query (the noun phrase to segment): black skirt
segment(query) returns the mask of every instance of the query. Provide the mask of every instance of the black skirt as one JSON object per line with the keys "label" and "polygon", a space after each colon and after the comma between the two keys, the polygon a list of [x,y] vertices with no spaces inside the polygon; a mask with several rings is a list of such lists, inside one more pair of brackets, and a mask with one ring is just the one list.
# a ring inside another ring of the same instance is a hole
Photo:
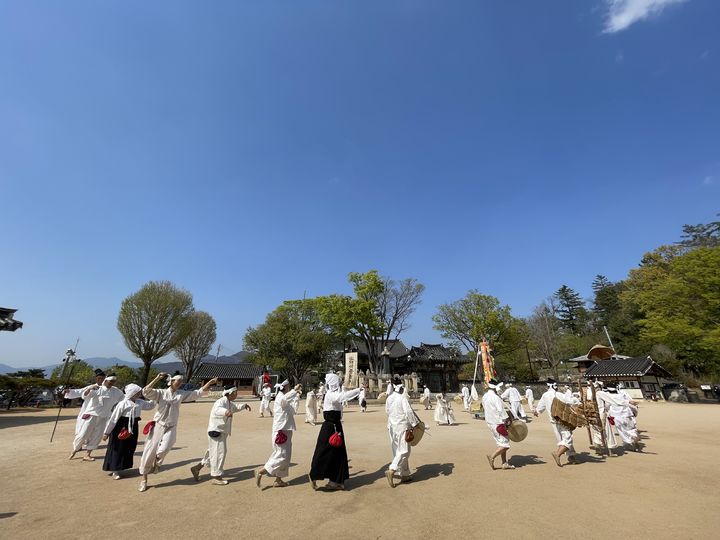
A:
{"label": "black skirt", "polygon": [[119,432],[124,428],[128,428],[129,418],[122,416],[118,421],[109,437],[107,449],[104,460],[102,469],[105,471],[119,471],[133,468],[133,456],[137,447],[140,418],[134,419],[133,432],[130,437],[124,440],[117,439]]}
{"label": "black skirt", "polygon": [[[347,456],[346,442],[341,421],[341,411],[327,411],[323,413],[324,420],[319,433],[312,461],[310,476],[314,481],[326,479],[342,485],[349,477],[349,470]],[[339,447],[334,447],[329,444],[329,439],[336,431],[340,433],[343,440],[343,445]]]}

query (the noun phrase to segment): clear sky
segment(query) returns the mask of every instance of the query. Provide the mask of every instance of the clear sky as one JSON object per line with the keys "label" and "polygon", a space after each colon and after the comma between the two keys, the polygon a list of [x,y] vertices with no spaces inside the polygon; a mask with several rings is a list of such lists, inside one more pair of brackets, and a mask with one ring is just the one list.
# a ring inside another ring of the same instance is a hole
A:
{"label": "clear sky", "polygon": [[347,272],[374,269],[395,278],[416,277],[428,287],[405,344],[440,341],[430,318],[439,304],[455,300],[473,288],[497,296],[521,317],[565,283],[589,298],[591,281],[598,272],[618,281],[653,247],[678,240],[683,223],[709,222],[720,209],[720,3],[715,0],[583,0],[506,2],[394,0],[371,2],[331,1],[102,2],[6,0],[0,3],[0,207],[3,223],[0,250],[0,305],[17,308],[25,329],[0,335],[0,362],[20,367],[55,363],[80,335],[79,355],[131,357],[114,325],[121,300],[149,280],[170,280],[193,293],[195,305],[216,317],[220,342],[233,352],[241,349],[243,333],[285,299],[349,291]]}

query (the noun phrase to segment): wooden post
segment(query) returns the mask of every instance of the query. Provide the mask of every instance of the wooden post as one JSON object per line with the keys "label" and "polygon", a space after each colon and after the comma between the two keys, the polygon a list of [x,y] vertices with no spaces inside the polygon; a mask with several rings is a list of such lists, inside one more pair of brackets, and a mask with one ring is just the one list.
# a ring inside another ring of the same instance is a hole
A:
{"label": "wooden post", "polygon": [[[583,411],[585,411],[587,406],[587,402],[586,393],[583,388],[582,383],[582,377],[580,376],[578,380],[578,386],[580,395],[581,403],[583,407]],[[590,445],[592,445],[592,436],[591,432],[590,423],[585,413],[586,425],[587,429],[589,438]]]}

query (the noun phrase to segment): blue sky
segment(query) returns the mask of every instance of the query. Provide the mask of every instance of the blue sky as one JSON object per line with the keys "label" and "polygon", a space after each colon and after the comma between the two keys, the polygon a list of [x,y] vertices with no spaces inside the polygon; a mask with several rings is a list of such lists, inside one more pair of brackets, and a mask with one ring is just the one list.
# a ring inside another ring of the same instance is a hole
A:
{"label": "blue sky", "polygon": [[428,287],[405,343],[440,341],[430,322],[437,305],[460,298],[472,287],[497,296],[522,317],[564,283],[588,297],[595,273],[621,280],[647,250],[678,239],[683,224],[712,221],[720,206],[720,3],[713,0],[586,0],[503,2],[397,0],[384,2],[43,2],[6,0],[0,4],[0,207],[5,223],[0,249],[0,305],[17,308],[26,328],[0,336],[0,362],[17,366],[53,364],[80,335],[79,355],[131,357],[114,325],[121,300],[149,280],[167,279],[193,292],[196,309],[208,310],[218,321],[219,341],[231,351],[241,350],[245,328],[257,324],[284,299],[348,291],[346,273],[374,268],[394,278],[416,277]]}

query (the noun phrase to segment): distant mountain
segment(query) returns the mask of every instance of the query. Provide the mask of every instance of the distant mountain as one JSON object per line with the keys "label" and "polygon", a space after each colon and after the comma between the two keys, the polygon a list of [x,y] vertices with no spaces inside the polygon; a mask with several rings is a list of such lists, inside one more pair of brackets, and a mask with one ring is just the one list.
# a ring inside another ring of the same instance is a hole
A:
{"label": "distant mountain", "polygon": [[[143,362],[123,360],[116,357],[92,357],[81,359],[95,368],[105,369],[116,365],[123,365],[135,369],[143,367]],[[214,355],[209,355],[201,359],[201,363],[213,362],[233,364],[248,363],[249,352],[241,351],[229,356],[220,356],[216,360]],[[171,373],[178,371],[184,374],[184,367],[181,361],[169,361],[167,362],[155,362],[151,365],[155,370]],[[29,367],[17,368],[4,364],[0,363],[0,374],[8,373],[30,369]],[[61,363],[54,364],[41,367],[45,372],[46,377],[50,375],[55,368],[62,365]]]}
{"label": "distant mountain", "polygon": [[89,358],[82,358],[82,360],[94,367],[99,368],[105,368],[110,367],[114,365],[124,365],[133,368],[137,368],[143,366],[142,362],[134,361],[123,360],[116,357],[93,357]]}
{"label": "distant mountain", "polygon": [[215,355],[207,355],[200,360],[204,363],[216,363],[235,364],[246,363],[250,362],[248,358],[250,353],[243,351],[239,352],[229,356],[219,356],[216,361]]}

